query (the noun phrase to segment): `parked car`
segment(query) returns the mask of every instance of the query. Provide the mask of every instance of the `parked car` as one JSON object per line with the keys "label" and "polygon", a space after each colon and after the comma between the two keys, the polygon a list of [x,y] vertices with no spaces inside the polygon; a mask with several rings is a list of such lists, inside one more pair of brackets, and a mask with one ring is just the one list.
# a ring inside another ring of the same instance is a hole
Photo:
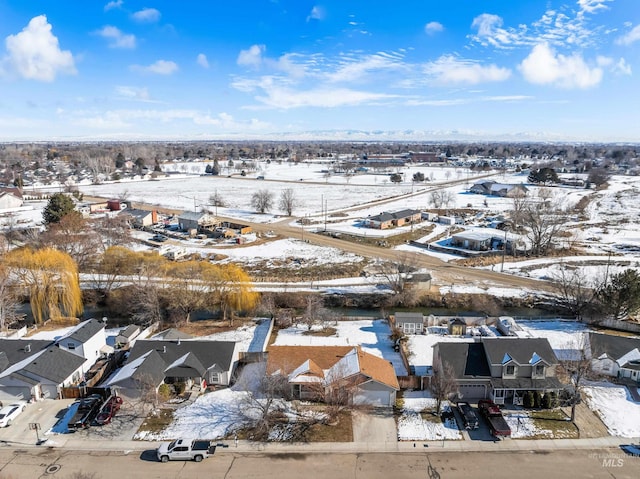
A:
{"label": "parked car", "polygon": [[93,394],[80,400],[77,411],[68,423],[68,429],[77,429],[89,427],[94,418],[95,418],[100,410],[103,403],[103,399],[101,395],[97,394]]}
{"label": "parked car", "polygon": [[478,428],[479,424],[478,418],[476,414],[473,410],[469,403],[465,402],[458,402],[457,407],[462,417],[463,424],[465,428],[469,430]]}
{"label": "parked car", "polygon": [[110,397],[102,407],[99,412],[94,421],[96,425],[105,425],[110,423],[113,418],[119,410],[123,401],[121,397],[115,395]]}
{"label": "parked car", "polygon": [[478,408],[487,421],[489,425],[492,435],[499,438],[502,437],[509,437],[511,434],[511,430],[508,424],[504,418],[500,409],[492,400],[482,400],[478,401]]}
{"label": "parked car", "polygon": [[13,421],[18,415],[24,411],[26,407],[26,403],[16,403],[0,408],[0,427],[6,427],[10,426]]}
{"label": "parked car", "polygon": [[157,456],[160,461],[164,463],[170,460],[192,460],[199,462],[215,453],[216,446],[211,440],[199,439],[194,440],[184,439],[179,439],[174,441],[160,444],[156,451]]}
{"label": "parked car", "polygon": [[160,234],[156,234],[150,238],[151,241],[160,242],[164,242],[168,240],[168,237]]}

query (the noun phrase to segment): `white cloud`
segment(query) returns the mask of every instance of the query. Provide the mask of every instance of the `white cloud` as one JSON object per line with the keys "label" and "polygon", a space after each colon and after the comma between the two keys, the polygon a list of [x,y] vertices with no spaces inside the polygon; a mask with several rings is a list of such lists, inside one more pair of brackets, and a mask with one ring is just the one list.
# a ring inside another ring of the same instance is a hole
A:
{"label": "white cloud", "polygon": [[579,54],[568,56],[556,53],[548,44],[539,44],[534,47],[531,52],[518,67],[526,80],[531,83],[542,85],[553,85],[565,88],[578,88],[585,89],[598,85],[602,79],[603,73],[602,68],[598,66],[591,68]]}
{"label": "white cloud", "polygon": [[596,59],[598,66],[604,67],[608,67],[610,71],[616,74],[625,75],[631,75],[632,73],[631,67],[624,58],[620,58],[617,62],[611,57],[598,56]]}
{"label": "white cloud", "polygon": [[580,8],[580,13],[587,13],[591,14],[595,13],[600,10],[605,10],[609,8],[605,4],[612,0],[578,0],[578,4]]}
{"label": "white cloud", "polygon": [[406,65],[402,62],[402,55],[395,53],[391,53],[377,52],[379,53],[363,56],[359,55],[355,57],[347,57],[337,69],[333,72],[326,74],[327,79],[332,82],[342,82],[357,81],[369,73],[375,71],[406,69]]}
{"label": "white cloud", "polygon": [[635,27],[625,34],[617,39],[616,40],[616,44],[628,46],[637,41],[640,40],[640,25],[636,25]]}
{"label": "white cloud", "polygon": [[160,19],[161,15],[160,11],[154,8],[145,8],[133,13],[132,17],[135,21],[148,23],[152,22],[156,22]]}
{"label": "white cloud", "polygon": [[108,11],[112,9],[117,9],[121,8],[123,4],[123,0],[115,0],[107,3],[104,7],[104,11]]}
{"label": "white cloud", "polygon": [[163,60],[159,60],[148,66],[132,65],[131,70],[164,75],[170,75],[178,70],[178,66],[175,62],[171,61]]}
{"label": "white cloud", "polygon": [[260,45],[256,44],[245,50],[241,50],[238,56],[237,60],[237,64],[241,66],[246,66],[255,68],[259,68],[262,63],[262,54],[266,49],[265,45]]}
{"label": "white cloud", "polygon": [[324,19],[326,15],[326,13],[323,7],[317,5],[312,7],[312,9],[308,16],[307,15],[306,21],[308,22],[312,20],[318,20],[320,21]]}
{"label": "white cloud", "polygon": [[209,68],[209,63],[207,58],[205,54],[201,53],[197,55],[197,59],[196,60],[197,64],[204,68]]}
{"label": "white cloud", "polygon": [[511,71],[507,68],[498,67],[496,64],[486,65],[482,65],[475,61],[459,59],[451,55],[443,55],[438,60],[424,65],[424,69],[425,73],[433,78],[437,83],[446,84],[454,83],[459,84],[477,84],[487,82],[493,82],[504,81],[510,77]]}
{"label": "white cloud", "polygon": [[129,99],[143,101],[150,101],[150,96],[147,88],[139,88],[127,86],[117,86],[116,91],[117,95]]}
{"label": "white cloud", "polygon": [[2,60],[8,70],[13,71],[23,78],[42,81],[53,81],[58,73],[75,74],[76,70],[73,56],[70,51],[60,49],[58,38],[52,34],[52,28],[44,14],[31,19],[28,25],[18,34],[8,36],[5,41],[7,52],[7,56]]}
{"label": "white cloud", "polygon": [[136,39],[135,35],[131,34],[126,34],[114,26],[106,25],[101,29],[96,32],[96,34],[102,37],[110,40],[109,47],[116,48],[125,48],[130,49],[135,48],[136,44]]}
{"label": "white cloud", "polygon": [[441,32],[444,30],[444,26],[439,22],[435,21],[430,21],[432,22],[428,22],[425,26],[424,29],[427,34],[432,35],[436,33]]}

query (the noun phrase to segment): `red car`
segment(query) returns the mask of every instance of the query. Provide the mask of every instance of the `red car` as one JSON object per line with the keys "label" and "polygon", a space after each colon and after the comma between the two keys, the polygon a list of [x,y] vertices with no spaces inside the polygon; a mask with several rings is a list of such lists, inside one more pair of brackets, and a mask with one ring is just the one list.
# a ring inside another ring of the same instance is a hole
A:
{"label": "red car", "polygon": [[122,398],[118,396],[111,396],[107,401],[102,408],[94,420],[97,425],[105,425],[110,423],[112,419],[116,414],[119,410],[122,403]]}

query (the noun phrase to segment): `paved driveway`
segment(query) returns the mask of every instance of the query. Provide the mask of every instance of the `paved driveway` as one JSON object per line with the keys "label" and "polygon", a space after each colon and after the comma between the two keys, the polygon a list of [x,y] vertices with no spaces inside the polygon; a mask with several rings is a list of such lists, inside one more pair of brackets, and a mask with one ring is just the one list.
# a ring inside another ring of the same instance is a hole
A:
{"label": "paved driveway", "polygon": [[17,417],[9,427],[0,429],[0,441],[4,441],[16,445],[22,444],[29,445],[37,444],[36,431],[28,429],[31,423],[37,423],[40,429],[38,432],[40,440],[45,437],[45,433],[53,427],[69,406],[74,401],[71,399],[60,400],[47,399],[33,403],[27,404],[25,411]]}
{"label": "paved driveway", "polygon": [[385,409],[381,408],[366,412],[356,411],[353,414],[353,430],[354,442],[359,443],[389,443],[387,442],[397,443],[397,426],[391,409]]}

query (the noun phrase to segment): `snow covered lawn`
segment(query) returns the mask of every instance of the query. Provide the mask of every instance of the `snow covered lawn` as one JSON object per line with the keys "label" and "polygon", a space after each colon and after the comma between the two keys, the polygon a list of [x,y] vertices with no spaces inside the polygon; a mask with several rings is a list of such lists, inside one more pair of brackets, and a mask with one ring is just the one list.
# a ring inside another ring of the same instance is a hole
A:
{"label": "snow covered lawn", "polygon": [[511,437],[517,439],[517,438],[544,437],[553,438],[553,432],[550,430],[544,430],[537,427],[534,420],[528,411],[519,411],[503,415],[511,430]]}
{"label": "snow covered lawn", "polygon": [[640,404],[633,402],[627,389],[624,387],[604,382],[590,384],[590,385],[584,388],[586,402],[592,410],[596,412],[607,428],[612,435],[632,438],[640,436]]}
{"label": "snow covered lawn", "polygon": [[[390,338],[391,331],[388,322],[381,320],[371,320],[339,321],[335,323],[327,323],[328,326],[336,329],[336,334],[329,336],[321,336],[307,335],[308,329],[305,325],[296,325],[279,331],[274,346],[355,346],[360,345],[364,351],[389,361],[393,364],[397,376],[404,376],[408,374],[403,362],[399,353],[394,351],[392,342]],[[321,329],[318,325],[315,329]]]}
{"label": "snow covered lawn", "polygon": [[445,423],[441,423],[437,417],[429,418],[425,419],[421,414],[422,410],[435,408],[436,400],[426,396],[425,391],[406,391],[404,394],[404,409],[398,421],[398,440],[403,441],[420,440],[440,440],[447,439],[451,440],[462,439],[462,436],[454,420],[450,420]]}

